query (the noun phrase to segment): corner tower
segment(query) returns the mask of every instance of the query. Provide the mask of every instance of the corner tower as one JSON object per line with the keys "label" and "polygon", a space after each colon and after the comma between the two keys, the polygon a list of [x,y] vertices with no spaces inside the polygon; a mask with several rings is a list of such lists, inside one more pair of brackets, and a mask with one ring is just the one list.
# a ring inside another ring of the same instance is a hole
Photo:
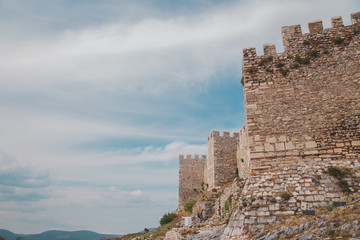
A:
{"label": "corner tower", "polygon": [[194,155],[194,159],[191,158],[191,155],[187,155],[185,159],[183,155],[179,155],[179,190],[178,209],[182,209],[185,202],[191,200],[196,199],[203,189],[204,181],[204,171],[206,164],[206,155],[202,155],[202,159],[199,159],[199,155]]}
{"label": "corner tower", "polygon": [[275,45],[271,44],[264,45],[264,56],[257,56],[255,48],[244,48],[243,63],[245,120],[246,126],[245,130],[249,145],[247,153],[249,157],[251,171],[257,170],[279,168],[308,161],[358,160],[360,156],[360,49],[360,12],[351,14],[352,25],[344,26],[341,17],[332,17],[331,22],[332,27],[324,29],[321,20],[308,23],[309,33],[303,34],[300,25],[282,27],[283,53],[276,53]]}

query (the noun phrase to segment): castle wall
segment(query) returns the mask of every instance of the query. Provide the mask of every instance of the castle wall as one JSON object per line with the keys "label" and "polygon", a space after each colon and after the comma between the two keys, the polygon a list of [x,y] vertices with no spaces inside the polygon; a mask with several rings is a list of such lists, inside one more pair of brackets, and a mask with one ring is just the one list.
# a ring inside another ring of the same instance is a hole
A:
{"label": "castle wall", "polygon": [[237,145],[237,166],[239,173],[239,177],[244,178],[248,177],[250,173],[250,158],[249,143],[249,139],[247,135],[246,126],[244,126],[240,131],[240,144]]}
{"label": "castle wall", "polygon": [[208,152],[207,175],[207,179],[206,181],[210,189],[220,186],[234,179],[236,175],[237,162],[237,158],[236,154],[237,150],[237,146],[239,143],[239,132],[234,132],[232,138],[229,131],[223,131],[223,136],[220,136],[219,131],[213,130],[211,134],[208,137]]}
{"label": "castle wall", "polygon": [[[236,238],[245,234],[249,230],[254,232],[259,229],[263,229],[267,225],[272,224],[282,219],[297,215],[301,215],[303,210],[316,210],[314,208],[330,206],[335,202],[339,202],[344,201],[346,194],[339,186],[339,181],[335,178],[329,175],[327,171],[329,166],[338,166],[351,169],[357,172],[360,168],[360,161],[325,160],[321,160],[316,162],[303,162],[296,165],[288,166],[282,169],[261,171],[259,170],[253,171],[249,177],[240,195],[239,207],[232,215],[228,225],[224,232],[225,236]],[[359,180],[360,172],[353,175],[349,174],[343,179],[348,183],[350,191],[355,192],[360,192]],[[285,200],[282,196],[283,193],[289,193],[290,198]]]}
{"label": "castle wall", "polygon": [[[252,170],[286,166],[314,159],[358,159],[360,155],[360,45],[360,13],[351,14],[352,25],[344,26],[341,17],[332,18],[332,28],[324,29],[320,20],[309,23],[309,33],[303,34],[300,25],[282,27],[282,35],[285,52],[280,54],[276,53],[275,45],[269,44],[264,45],[264,56],[257,56],[255,48],[244,49],[243,66],[245,115],[246,127],[244,135],[248,136],[248,141],[243,144],[249,144],[249,155]],[[242,157],[245,153],[239,153]]]}
{"label": "castle wall", "polygon": [[183,209],[185,202],[191,200],[196,199],[203,189],[204,179],[204,171],[206,164],[206,155],[202,155],[202,159],[199,159],[199,155],[195,155],[193,160],[189,154],[184,159],[184,155],[179,155],[179,192],[178,209]]}

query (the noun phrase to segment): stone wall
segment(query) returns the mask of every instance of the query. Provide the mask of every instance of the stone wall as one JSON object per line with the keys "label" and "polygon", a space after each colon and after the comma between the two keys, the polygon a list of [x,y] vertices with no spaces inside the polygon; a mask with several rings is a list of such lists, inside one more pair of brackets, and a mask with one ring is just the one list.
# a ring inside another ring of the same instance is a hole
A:
{"label": "stone wall", "polygon": [[237,147],[239,143],[239,133],[235,131],[231,137],[229,131],[223,131],[223,136],[220,136],[219,131],[213,130],[211,134],[208,137],[208,160],[206,170],[207,168],[207,178],[205,182],[208,184],[209,189],[221,186],[226,183],[231,181],[235,178],[236,174],[237,162]]}
{"label": "stone wall", "polygon": [[185,201],[196,199],[199,194],[203,190],[204,180],[204,171],[206,163],[206,155],[202,155],[202,159],[199,159],[199,155],[195,155],[193,160],[189,154],[184,159],[184,155],[179,155],[179,192],[178,209],[183,209]]}
{"label": "stone wall", "polygon": [[249,176],[250,172],[250,158],[249,139],[247,135],[246,125],[240,131],[240,144],[238,144],[237,149],[237,166],[239,173],[240,178],[245,178]]}
{"label": "stone wall", "polygon": [[[329,166],[337,166],[351,169],[352,174],[346,175],[343,180],[349,184],[351,192],[359,192],[360,188],[360,161],[350,161],[332,160],[324,161],[321,159],[313,160],[315,161],[286,167],[282,169],[275,169],[263,171],[253,171],[247,181],[239,198],[238,208],[232,215],[228,225],[224,232],[224,237],[238,237],[245,234],[249,231],[253,232],[259,229],[263,229],[267,225],[271,224],[295,215],[302,215],[302,210],[314,210],[319,207],[323,207],[331,205],[335,202],[341,202],[346,195],[338,184],[339,180],[329,175],[327,171]],[[286,199],[281,195],[287,193],[290,198]]]}
{"label": "stone wall", "polygon": [[246,136],[248,136],[249,150],[251,169],[264,169],[276,166],[287,166],[318,158],[325,159],[358,159],[360,155],[360,133],[359,129],[360,119],[360,13],[351,14],[352,25],[344,26],[341,17],[335,17],[331,20],[332,28],[324,29],[320,20],[309,23],[309,33],[303,34],[300,25],[282,27],[282,34],[284,49],[283,53],[277,54],[274,44],[264,44],[264,56],[257,56],[255,48],[244,49],[243,65]]}

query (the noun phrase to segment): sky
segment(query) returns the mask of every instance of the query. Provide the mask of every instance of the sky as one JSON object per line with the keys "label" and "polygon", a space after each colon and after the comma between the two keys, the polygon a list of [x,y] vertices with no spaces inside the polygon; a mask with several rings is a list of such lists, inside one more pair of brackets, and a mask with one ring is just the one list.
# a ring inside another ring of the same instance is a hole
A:
{"label": "sky", "polygon": [[322,18],[325,29],[329,27],[331,16],[342,16],[345,25],[350,25],[350,14],[360,11],[360,0],[222,0],[167,0],[141,0],[137,1],[113,0],[0,0],[0,227],[16,233],[38,233],[48,230],[90,230],[102,233],[120,234],[140,231],[147,227],[156,227],[162,215],[177,208],[178,180],[178,154],[207,154],[206,139],[213,129],[237,131],[244,125],[243,100],[241,80],[242,48],[256,47],[258,55],[262,55],[262,44],[275,42],[278,52],[282,52],[281,26],[301,24],[303,33],[308,32],[307,23]]}

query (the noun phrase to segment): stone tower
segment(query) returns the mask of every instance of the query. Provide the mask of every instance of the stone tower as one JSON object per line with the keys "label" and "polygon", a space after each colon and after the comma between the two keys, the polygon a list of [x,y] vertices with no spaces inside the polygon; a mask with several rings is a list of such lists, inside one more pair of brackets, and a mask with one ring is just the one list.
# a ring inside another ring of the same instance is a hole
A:
{"label": "stone tower", "polygon": [[199,155],[195,155],[193,160],[189,154],[184,159],[184,155],[179,155],[179,194],[178,209],[183,209],[185,201],[196,199],[199,194],[203,189],[204,183],[204,171],[206,163],[206,155],[202,155],[202,159],[199,159]]}
{"label": "stone tower", "polygon": [[229,131],[223,131],[223,136],[220,136],[219,131],[213,130],[211,134],[208,137],[208,160],[206,170],[206,184],[208,184],[209,189],[220,186],[234,179],[236,175],[237,161],[236,153],[239,142],[239,133],[235,131],[231,137]]}
{"label": "stone tower", "polygon": [[[251,168],[251,170],[262,169],[269,169],[296,164],[305,161],[344,160],[359,159],[360,154],[360,30],[360,13],[351,14],[352,25],[344,26],[341,17],[333,17],[331,21],[332,27],[327,29],[323,28],[321,20],[308,23],[309,33],[303,34],[300,25],[282,27],[282,38],[284,46],[284,53],[276,53],[275,44],[264,44],[264,56],[257,56],[255,48],[244,48],[243,65],[242,69],[244,84],[245,126],[243,136],[246,136],[248,145],[241,149],[248,149],[239,155],[243,161],[239,163],[240,169]],[[250,172],[241,171],[244,178]]]}

